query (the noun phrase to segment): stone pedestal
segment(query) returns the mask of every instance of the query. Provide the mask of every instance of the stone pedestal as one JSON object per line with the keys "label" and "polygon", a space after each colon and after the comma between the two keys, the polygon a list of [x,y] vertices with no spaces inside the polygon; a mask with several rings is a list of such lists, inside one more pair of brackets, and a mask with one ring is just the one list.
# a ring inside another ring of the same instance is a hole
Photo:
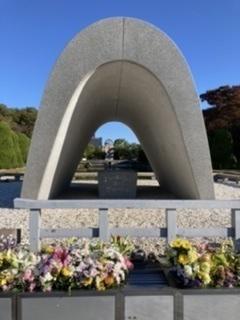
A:
{"label": "stone pedestal", "polygon": [[127,170],[109,170],[103,171],[98,173],[98,187],[99,197],[106,199],[125,199],[136,198],[137,180],[137,174],[135,171]]}
{"label": "stone pedestal", "polygon": [[3,297],[5,298],[0,297],[0,319],[3,320],[11,320],[13,319],[12,308],[12,302],[11,297]]}
{"label": "stone pedestal", "polygon": [[[115,300],[114,296],[99,296],[91,297],[87,296],[69,297],[51,297],[51,298],[42,296],[44,297],[29,297],[21,299],[21,320],[41,320],[45,319],[58,320],[67,320],[65,319],[77,320],[81,319],[88,320],[115,320]],[[1,320],[5,320],[3,317]]]}

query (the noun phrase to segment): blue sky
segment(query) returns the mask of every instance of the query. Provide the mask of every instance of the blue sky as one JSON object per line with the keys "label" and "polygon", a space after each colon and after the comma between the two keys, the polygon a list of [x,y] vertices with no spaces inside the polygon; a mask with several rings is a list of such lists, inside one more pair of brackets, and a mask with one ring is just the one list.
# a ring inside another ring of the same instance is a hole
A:
{"label": "blue sky", "polygon": [[[0,102],[12,107],[39,106],[42,93],[50,71],[55,61],[69,40],[80,30],[99,19],[114,16],[127,16],[136,17],[153,23],[165,32],[174,40],[185,56],[191,68],[196,84],[197,90],[199,94],[222,85],[228,84],[230,85],[239,84],[240,68],[240,0],[145,0],[11,0],[0,0]],[[124,126],[117,124],[107,124],[96,133],[106,138],[126,137],[129,141],[136,141],[134,135]]]}

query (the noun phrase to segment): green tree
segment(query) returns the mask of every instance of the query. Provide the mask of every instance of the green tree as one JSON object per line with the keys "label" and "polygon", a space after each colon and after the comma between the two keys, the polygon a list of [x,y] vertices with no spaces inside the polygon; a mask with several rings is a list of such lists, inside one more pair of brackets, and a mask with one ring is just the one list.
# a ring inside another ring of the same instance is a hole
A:
{"label": "green tree", "polygon": [[217,129],[210,133],[209,134],[209,144],[212,161],[213,167],[215,169],[228,169],[236,167],[236,158],[234,157],[233,150],[233,140],[230,132],[226,129]]}
{"label": "green tree", "polygon": [[95,146],[92,144],[88,144],[84,152],[84,157],[88,159],[89,160],[94,158]]}
{"label": "green tree", "polygon": [[100,148],[99,147],[95,147],[95,149],[93,153],[93,158],[96,159],[105,159],[105,152]]}
{"label": "green tree", "polygon": [[235,125],[233,125],[230,129],[231,134],[233,139],[233,151],[234,155],[237,159],[238,163],[237,164],[237,168],[240,169],[240,120],[239,123]]}
{"label": "green tree", "polygon": [[36,119],[37,115],[37,110],[34,108],[26,107],[28,108],[20,109],[12,109],[11,113],[12,115],[12,124],[11,126],[15,132],[16,131],[23,133],[29,137],[31,137]]}
{"label": "green tree", "polygon": [[129,154],[129,158],[132,160],[138,160],[139,158],[139,154],[141,150],[141,146],[139,144],[135,143],[131,143],[130,145],[129,143],[129,149],[128,147]]}
{"label": "green tree", "polygon": [[[200,95],[201,100],[207,102],[211,107],[202,111],[203,113],[207,130],[213,163],[215,167],[222,166],[223,154],[224,152],[224,165],[229,167],[231,163],[234,169],[236,167],[240,168],[240,97],[240,88],[239,84],[234,86],[222,86],[213,90],[210,90]],[[224,142],[220,145],[221,150],[219,150],[214,146],[213,141],[218,140],[221,134]],[[223,131],[219,131],[220,129],[227,130],[229,134],[225,131],[225,135],[223,138]],[[229,141],[230,145],[226,145],[227,140]],[[227,137],[230,133],[231,138]],[[226,148],[225,152],[221,149]],[[236,166],[236,159],[238,164]],[[222,153],[221,157],[219,153]]]}
{"label": "green tree", "polygon": [[84,157],[88,159],[88,160],[95,159],[105,159],[105,153],[101,148],[97,147],[96,147],[92,144],[88,144],[84,152]]}
{"label": "green tree", "polygon": [[0,104],[0,119],[6,119],[10,117],[10,113],[9,110],[6,105],[2,104]]}
{"label": "green tree", "polygon": [[130,155],[129,148],[129,143],[124,139],[116,139],[114,142],[114,159],[121,159],[121,160],[125,159],[129,159]]}
{"label": "green tree", "polygon": [[0,104],[0,121],[4,121],[8,123],[13,131],[15,132],[19,132],[23,133],[29,137],[31,137],[34,126],[37,116],[37,109],[29,107],[21,109],[12,108],[8,108],[5,104]]}
{"label": "green tree", "polygon": [[117,147],[126,147],[124,148],[128,147],[129,143],[124,139],[120,138],[115,140],[113,146],[114,144],[115,149]]}

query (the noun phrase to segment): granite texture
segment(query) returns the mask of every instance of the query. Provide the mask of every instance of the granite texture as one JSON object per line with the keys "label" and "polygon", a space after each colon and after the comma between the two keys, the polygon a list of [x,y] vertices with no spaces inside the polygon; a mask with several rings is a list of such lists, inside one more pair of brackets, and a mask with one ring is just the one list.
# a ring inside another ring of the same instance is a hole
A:
{"label": "granite texture", "polygon": [[144,320],[146,319],[151,320],[157,320],[161,319],[168,320],[174,320],[174,307],[173,296],[155,295],[157,296],[125,296],[125,319],[129,319]]}
{"label": "granite texture", "polygon": [[21,308],[22,320],[32,320],[34,314],[34,319],[37,320],[49,319],[54,320],[67,320],[65,319],[77,320],[81,319],[86,320],[115,320],[115,300],[113,296],[93,297],[84,296],[82,297],[70,297],[52,297],[50,298],[46,297],[36,298],[38,297],[30,298],[22,298],[21,304],[22,306]]}
{"label": "granite texture", "polygon": [[202,116],[197,95],[189,69],[183,57],[175,45],[164,33],[148,23],[132,18],[113,18],[97,22],[81,32],[72,40],[64,50],[53,69],[44,93],[32,140],[22,192],[22,197],[36,199],[48,199],[58,195],[69,183],[86,145],[97,128],[108,121],[122,121],[137,134],[161,185],[178,198],[199,199],[214,199],[209,150]]}
{"label": "granite texture", "polygon": [[240,312],[240,296],[231,294],[218,296],[220,295],[199,295],[185,295],[183,299],[184,301],[184,306],[183,308],[184,312],[183,319],[186,320],[203,320],[201,319],[208,320],[236,320]]}
{"label": "granite texture", "polygon": [[136,197],[137,185],[137,173],[134,171],[129,171],[105,170],[107,171],[102,171],[98,173],[98,186],[99,198],[106,199],[130,199]]}
{"label": "granite texture", "polygon": [[12,302],[11,298],[0,298],[0,320],[12,320]]}

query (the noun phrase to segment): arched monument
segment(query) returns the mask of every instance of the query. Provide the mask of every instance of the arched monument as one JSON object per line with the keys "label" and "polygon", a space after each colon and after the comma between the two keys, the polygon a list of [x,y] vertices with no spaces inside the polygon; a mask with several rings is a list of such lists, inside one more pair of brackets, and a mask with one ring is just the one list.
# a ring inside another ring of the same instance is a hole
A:
{"label": "arched monument", "polygon": [[97,128],[108,121],[119,121],[125,123],[135,132],[145,151],[157,178],[162,186],[179,198],[198,199],[209,199],[214,198],[211,163],[206,133],[198,98],[190,71],[184,58],[176,46],[162,31],[143,21],[131,18],[112,18],[97,22],[79,33],[66,47],[56,63],[46,86],[32,139],[22,191],[22,197],[33,199],[50,199],[56,197],[69,183],[84,150],[91,137]]}

